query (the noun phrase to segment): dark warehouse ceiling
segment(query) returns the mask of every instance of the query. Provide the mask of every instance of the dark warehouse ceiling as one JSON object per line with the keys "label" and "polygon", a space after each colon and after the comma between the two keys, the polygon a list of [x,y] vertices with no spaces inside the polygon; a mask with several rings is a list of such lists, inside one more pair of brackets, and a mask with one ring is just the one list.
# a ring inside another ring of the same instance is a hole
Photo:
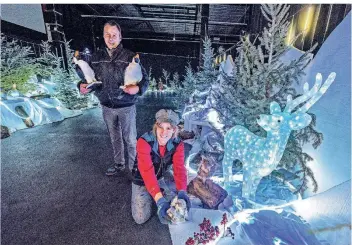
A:
{"label": "dark warehouse ceiling", "polygon": [[[201,28],[202,14],[207,15],[199,4],[172,4],[165,4],[161,5],[155,4],[84,4],[75,6],[80,10],[82,19],[90,20],[95,23],[104,22],[111,19],[115,20],[122,26],[124,39],[159,41],[192,42],[199,42],[201,35]],[[243,4],[226,4],[216,5],[210,4],[208,12],[208,35],[216,42],[222,44],[233,44],[239,40],[239,35],[242,30],[247,30],[250,18],[250,9],[251,5]],[[101,28],[93,32],[101,32]]]}

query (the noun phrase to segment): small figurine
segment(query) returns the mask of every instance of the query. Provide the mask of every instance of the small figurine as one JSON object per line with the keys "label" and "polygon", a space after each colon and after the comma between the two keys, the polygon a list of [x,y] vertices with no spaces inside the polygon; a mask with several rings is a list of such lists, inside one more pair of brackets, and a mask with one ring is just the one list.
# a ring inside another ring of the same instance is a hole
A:
{"label": "small figurine", "polygon": [[172,201],[170,205],[170,207],[167,211],[167,213],[171,220],[172,224],[177,224],[185,222],[188,220],[188,214],[186,202],[182,199],[178,199],[177,196],[175,196]]}
{"label": "small figurine", "polygon": [[123,89],[130,85],[135,85],[139,83],[142,80],[143,76],[140,64],[139,56],[137,53],[137,55],[133,57],[132,62],[126,67],[124,77],[124,86],[121,86],[119,87]]}

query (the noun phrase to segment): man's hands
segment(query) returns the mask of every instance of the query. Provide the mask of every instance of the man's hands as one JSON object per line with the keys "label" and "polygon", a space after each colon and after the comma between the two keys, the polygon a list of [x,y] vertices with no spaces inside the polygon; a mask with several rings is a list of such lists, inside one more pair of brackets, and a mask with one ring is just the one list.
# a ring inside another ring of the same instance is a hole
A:
{"label": "man's hands", "polygon": [[124,92],[128,94],[133,95],[137,94],[139,91],[139,87],[136,85],[130,85],[126,86],[123,90]]}
{"label": "man's hands", "polygon": [[80,93],[85,95],[86,94],[92,91],[90,90],[92,89],[89,89],[85,88],[89,85],[85,83],[81,83],[79,87],[79,89]]}
{"label": "man's hands", "polygon": [[187,208],[188,212],[191,206],[191,203],[189,198],[186,192],[187,191],[181,190],[178,193],[178,199],[182,199],[186,202]]}
{"label": "man's hands", "polygon": [[[129,85],[127,86],[122,90],[126,93],[132,95],[137,94],[139,91],[139,87],[136,85]],[[86,94],[92,91],[92,89],[87,89],[86,87],[90,84],[82,83],[80,84],[79,85],[79,90],[81,94]]]}
{"label": "man's hands", "polygon": [[171,221],[167,213],[167,211],[170,207],[170,202],[169,202],[163,197],[160,197],[156,203],[157,207],[158,208],[157,213],[159,220],[162,224],[170,224],[171,222]]}

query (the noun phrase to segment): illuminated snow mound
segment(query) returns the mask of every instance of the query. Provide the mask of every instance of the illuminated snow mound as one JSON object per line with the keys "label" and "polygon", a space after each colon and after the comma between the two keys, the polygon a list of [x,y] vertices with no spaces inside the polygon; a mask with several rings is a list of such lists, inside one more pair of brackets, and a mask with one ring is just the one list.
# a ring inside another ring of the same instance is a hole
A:
{"label": "illuminated snow mound", "polygon": [[66,118],[76,116],[82,114],[82,111],[78,110],[69,110],[64,107],[60,101],[55,98],[45,98],[38,100],[26,97],[7,97],[7,100],[0,100],[1,112],[1,125],[8,127],[9,131],[12,132],[30,127],[46,124],[64,120]]}

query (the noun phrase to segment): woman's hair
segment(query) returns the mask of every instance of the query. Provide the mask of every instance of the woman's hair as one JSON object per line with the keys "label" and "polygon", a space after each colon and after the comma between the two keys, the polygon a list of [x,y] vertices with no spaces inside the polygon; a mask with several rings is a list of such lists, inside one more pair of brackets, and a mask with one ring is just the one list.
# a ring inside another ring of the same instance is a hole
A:
{"label": "woman's hair", "polygon": [[[172,138],[176,138],[178,136],[179,130],[178,126],[174,126],[170,124],[173,129],[174,129],[174,134],[173,132]],[[157,137],[156,131],[157,131],[158,124],[156,121],[153,126],[153,127],[152,131],[155,137]]]}

